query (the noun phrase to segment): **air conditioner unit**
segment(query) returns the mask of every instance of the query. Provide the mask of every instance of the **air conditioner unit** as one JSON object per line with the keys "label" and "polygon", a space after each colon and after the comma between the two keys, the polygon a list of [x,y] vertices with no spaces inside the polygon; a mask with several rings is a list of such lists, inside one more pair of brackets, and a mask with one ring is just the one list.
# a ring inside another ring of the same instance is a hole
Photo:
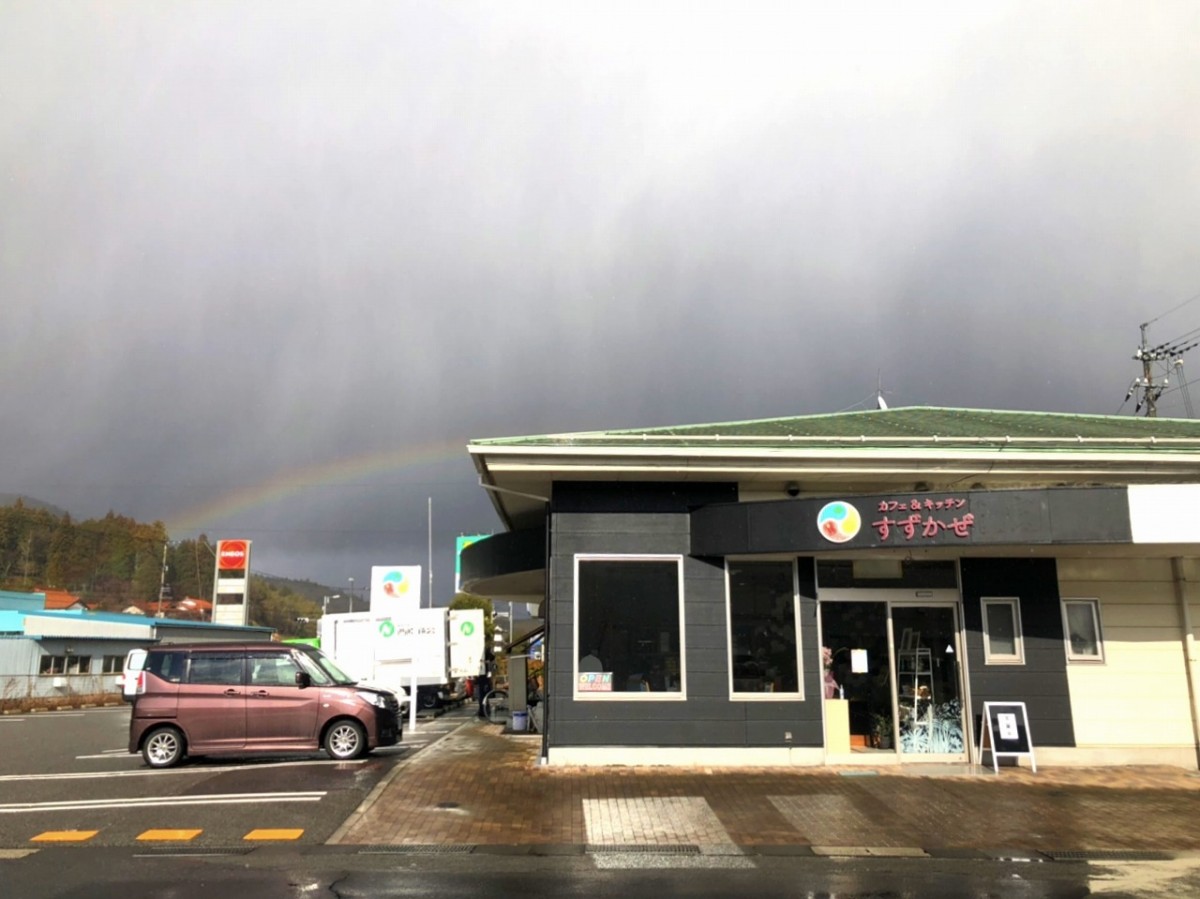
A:
{"label": "air conditioner unit", "polygon": [[52,686],[55,688],[65,688],[67,685],[67,679],[61,676],[53,677]]}

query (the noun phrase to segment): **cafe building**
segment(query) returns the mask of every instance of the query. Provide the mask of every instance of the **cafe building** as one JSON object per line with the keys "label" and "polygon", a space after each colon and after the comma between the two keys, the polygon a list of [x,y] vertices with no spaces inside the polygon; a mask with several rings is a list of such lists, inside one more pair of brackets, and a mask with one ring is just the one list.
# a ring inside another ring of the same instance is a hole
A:
{"label": "cafe building", "polygon": [[1170,764],[1196,770],[1200,713],[1196,639],[1200,610],[1200,421],[915,407],[716,424],[475,440],[467,447],[504,529],[462,552],[463,589],[501,601],[534,603],[545,626],[543,753],[547,764],[863,765],[992,761],[981,746],[985,703],[1016,703],[1037,765]]}

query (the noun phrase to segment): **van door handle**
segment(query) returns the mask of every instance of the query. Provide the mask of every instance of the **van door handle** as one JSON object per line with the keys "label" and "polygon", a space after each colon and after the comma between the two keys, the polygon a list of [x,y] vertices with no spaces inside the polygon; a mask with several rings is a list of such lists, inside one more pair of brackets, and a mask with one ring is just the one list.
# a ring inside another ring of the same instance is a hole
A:
{"label": "van door handle", "polygon": [[265,690],[254,691],[253,695],[262,697],[266,697],[270,695],[269,691]]}
{"label": "van door handle", "polygon": [[233,696],[240,695],[240,691],[231,688],[225,691],[223,695],[229,696]]}

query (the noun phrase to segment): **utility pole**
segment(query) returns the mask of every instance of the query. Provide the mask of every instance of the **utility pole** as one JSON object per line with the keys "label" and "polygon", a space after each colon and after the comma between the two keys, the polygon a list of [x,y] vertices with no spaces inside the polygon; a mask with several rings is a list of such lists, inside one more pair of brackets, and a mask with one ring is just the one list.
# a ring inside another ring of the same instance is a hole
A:
{"label": "utility pole", "polygon": [[[1140,325],[1141,341],[1133,358],[1142,363],[1142,377],[1134,379],[1126,395],[1126,402],[1136,391],[1140,393],[1135,409],[1135,415],[1145,404],[1147,417],[1157,417],[1157,402],[1169,385],[1169,372],[1173,366],[1180,378],[1180,386],[1188,416],[1192,416],[1191,403],[1187,388],[1187,382],[1183,372],[1183,353],[1200,345],[1200,339],[1186,343],[1178,339],[1151,347],[1147,346],[1146,333],[1150,321]],[[1153,368],[1154,362],[1163,362],[1166,368],[1161,383],[1155,384]],[[1186,335],[1185,340],[1194,335]]]}
{"label": "utility pole", "polygon": [[165,577],[167,569],[167,555],[168,543],[164,541],[163,555],[162,560],[160,574],[160,587],[158,597],[157,617],[160,618],[164,617],[162,608],[165,585]]}
{"label": "utility pole", "polygon": [[428,607],[433,608],[433,571],[432,502],[432,497],[428,497],[427,504],[428,511],[427,516],[428,558],[428,584],[429,600]]}
{"label": "utility pole", "polygon": [[1139,351],[1143,364],[1143,382],[1144,394],[1147,410],[1146,417],[1157,417],[1156,400],[1151,369],[1152,353],[1148,351],[1146,344],[1146,330],[1149,323],[1144,323],[1140,326],[1141,338],[1141,343]]}

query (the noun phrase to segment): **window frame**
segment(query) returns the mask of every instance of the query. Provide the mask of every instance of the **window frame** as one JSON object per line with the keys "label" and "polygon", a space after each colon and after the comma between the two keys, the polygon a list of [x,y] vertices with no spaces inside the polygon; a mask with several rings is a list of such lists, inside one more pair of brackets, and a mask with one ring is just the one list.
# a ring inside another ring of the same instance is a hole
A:
{"label": "window frame", "polygon": [[[981,629],[985,665],[1025,665],[1024,636],[1019,597],[980,597],[981,617]],[[993,605],[1006,606],[1011,609],[1014,628],[1014,647],[1016,651],[1012,654],[998,653],[992,651],[988,623],[988,608]]]}
{"label": "window frame", "polygon": [[63,654],[45,653],[40,656],[39,663],[39,677],[61,677],[66,676],[67,655]]}
{"label": "window frame", "polygon": [[[1060,610],[1063,626],[1063,638],[1066,657],[1068,663],[1094,664],[1104,664],[1106,660],[1106,655],[1099,598],[1094,597],[1061,597],[1060,602]],[[1069,604],[1082,604],[1088,606],[1091,610],[1091,616],[1095,630],[1097,649],[1097,654],[1081,654],[1074,652],[1071,645],[1069,621],[1067,610]]]}
{"label": "window frame", "polygon": [[[778,701],[796,702],[805,700],[805,675],[801,620],[801,601],[798,574],[798,560],[794,557],[762,557],[742,558],[735,556],[726,558],[724,567],[726,624],[725,630],[728,672],[729,700],[738,702],[745,701],[751,702]],[[729,565],[748,565],[758,563],[769,564],[790,563],[792,580],[793,622],[795,633],[796,666],[798,691],[794,692],[767,693],[739,691],[734,689],[733,628],[733,614]]]}
{"label": "window frame", "polygon": [[[684,576],[684,558],[683,554],[623,553],[576,553],[573,559],[572,611],[572,700],[583,702],[682,702],[687,700],[686,634]],[[580,565],[588,562],[672,562],[676,564],[679,640],[680,690],[670,692],[604,691],[579,691],[580,639],[579,635],[580,609]]]}
{"label": "window frame", "polygon": [[[226,687],[245,686],[247,674],[247,657],[245,651],[233,650],[231,651],[208,651],[192,653],[188,661],[186,672],[181,680],[182,684],[191,687]],[[203,672],[203,664],[196,666],[198,662],[211,663],[215,660],[234,660],[238,661],[240,668],[237,680],[195,679],[197,666]]]}

